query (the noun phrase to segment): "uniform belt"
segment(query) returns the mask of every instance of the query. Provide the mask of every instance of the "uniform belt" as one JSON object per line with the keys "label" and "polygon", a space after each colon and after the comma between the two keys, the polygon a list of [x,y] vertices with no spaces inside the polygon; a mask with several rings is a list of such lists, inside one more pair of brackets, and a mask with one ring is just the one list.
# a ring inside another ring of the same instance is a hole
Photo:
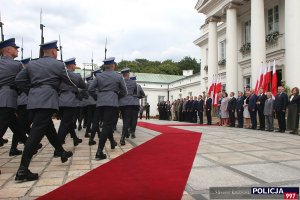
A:
{"label": "uniform belt", "polygon": [[50,85],[35,85],[37,86],[33,86],[33,88],[49,88],[54,89],[54,87]]}
{"label": "uniform belt", "polygon": [[2,86],[1,85],[0,90],[3,89],[13,89],[13,87],[11,86]]}

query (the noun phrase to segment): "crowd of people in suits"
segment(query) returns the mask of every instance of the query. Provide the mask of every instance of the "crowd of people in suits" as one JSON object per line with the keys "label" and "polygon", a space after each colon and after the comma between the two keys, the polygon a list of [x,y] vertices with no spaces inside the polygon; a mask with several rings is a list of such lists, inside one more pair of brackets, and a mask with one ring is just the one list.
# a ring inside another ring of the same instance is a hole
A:
{"label": "crowd of people in suits", "polygon": [[212,109],[218,119],[217,125],[222,126],[252,129],[258,129],[264,131],[274,131],[274,119],[277,118],[278,124],[278,132],[284,133],[286,130],[290,130],[290,134],[298,134],[299,125],[300,103],[299,87],[294,87],[291,91],[289,97],[284,86],[279,86],[277,95],[274,97],[271,92],[265,92],[261,87],[257,92],[254,90],[250,90],[250,87],[246,87],[245,92],[239,91],[236,98],[234,92],[230,92],[229,97],[227,92],[224,90],[217,95],[218,99],[217,107],[212,106],[213,101],[210,94],[205,95],[205,92],[197,97],[188,96],[182,99],[178,99],[171,103],[169,102],[158,102],[159,119],[180,121],[203,124],[203,116],[206,115],[208,125],[212,125]]}
{"label": "crowd of people in suits", "polygon": [[[57,60],[57,40],[39,45],[43,54],[40,58],[34,59],[27,58],[20,61],[14,60],[18,55],[18,47],[15,43],[15,39],[11,38],[0,43],[0,148],[9,141],[3,137],[9,127],[13,133],[13,136],[9,156],[17,156],[22,154],[21,162],[15,177],[15,181],[31,181],[39,179],[39,175],[30,171],[29,166],[34,154],[42,147],[41,141],[45,135],[54,149],[53,157],[60,157],[62,163],[66,162],[74,153],[65,150],[63,146],[66,137],[69,132],[75,146],[79,145],[82,141],[75,132],[77,120],[78,122],[78,130],[82,130],[82,121],[85,129],[85,137],[89,138],[88,145],[96,145],[94,138],[97,132],[99,140],[98,147],[95,157],[96,160],[107,159],[103,151],[107,138],[110,142],[111,149],[115,148],[117,144],[113,135],[120,112],[122,116],[123,122],[120,145],[125,145],[125,138],[136,138],[135,133],[140,105],[138,101],[145,96],[142,86],[136,83],[136,77],[130,77],[130,68],[125,68],[119,73],[115,72],[116,67],[115,58],[111,57],[104,60],[103,69],[96,70],[84,81],[79,73],[75,73],[76,66],[75,57],[64,61]],[[52,119],[54,115],[59,116],[60,122],[57,132]],[[19,143],[24,143],[24,151],[17,149]]]}

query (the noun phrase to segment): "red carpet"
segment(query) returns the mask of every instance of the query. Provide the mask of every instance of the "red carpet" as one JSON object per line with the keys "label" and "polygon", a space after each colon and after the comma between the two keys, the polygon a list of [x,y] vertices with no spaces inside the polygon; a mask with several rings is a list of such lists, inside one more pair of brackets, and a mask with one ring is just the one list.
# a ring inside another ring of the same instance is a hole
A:
{"label": "red carpet", "polygon": [[43,200],[50,199],[95,199],[112,200],[116,199],[143,200],[177,200],[181,199],[194,159],[200,140],[201,134],[195,132],[182,130],[161,125],[157,125],[143,122],[137,124],[142,127],[161,132],[162,134],[103,165],[76,179],[45,195],[39,198]]}

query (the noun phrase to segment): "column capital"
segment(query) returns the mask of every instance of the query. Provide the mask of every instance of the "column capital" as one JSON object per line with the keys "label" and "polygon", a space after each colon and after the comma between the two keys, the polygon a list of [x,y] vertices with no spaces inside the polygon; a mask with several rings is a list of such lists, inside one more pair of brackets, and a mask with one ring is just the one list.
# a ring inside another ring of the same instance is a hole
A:
{"label": "column capital", "polygon": [[212,16],[208,17],[205,21],[205,24],[208,24],[210,22],[220,22],[221,21],[221,17],[217,16]]}
{"label": "column capital", "polygon": [[231,2],[227,4],[222,8],[222,14],[226,14],[226,11],[229,9],[236,9],[243,4],[235,2]]}

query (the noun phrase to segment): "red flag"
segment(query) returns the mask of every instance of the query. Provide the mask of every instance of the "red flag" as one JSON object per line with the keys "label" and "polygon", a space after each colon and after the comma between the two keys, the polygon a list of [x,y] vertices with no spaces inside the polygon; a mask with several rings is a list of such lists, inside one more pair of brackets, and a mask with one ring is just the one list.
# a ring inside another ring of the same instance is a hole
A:
{"label": "red flag", "polygon": [[267,71],[267,66],[264,66],[264,68],[262,76],[263,76],[262,80],[261,89],[262,87],[265,92],[266,77]]}
{"label": "red flag", "polygon": [[215,75],[213,75],[212,81],[208,91],[208,93],[210,96],[213,91],[214,89],[214,83]]}
{"label": "red flag", "polygon": [[221,91],[222,89],[222,85],[220,79],[220,78],[219,76],[216,82],[214,97],[213,106],[216,107],[218,106],[218,102],[219,98],[218,100],[218,95]]}
{"label": "red flag", "polygon": [[256,83],[255,90],[255,94],[258,94],[258,91],[261,86],[262,86],[263,80],[263,62],[260,67],[260,69],[258,77]]}
{"label": "red flag", "polygon": [[271,91],[274,98],[277,94],[277,83],[278,79],[277,81],[277,75],[276,70],[275,59],[273,65],[273,69],[272,84]]}
{"label": "red flag", "polygon": [[265,92],[268,92],[269,90],[269,85],[271,81],[271,72],[272,74],[271,69],[271,64],[272,63],[268,62],[268,65],[265,76],[264,77],[264,84],[263,88]]}

